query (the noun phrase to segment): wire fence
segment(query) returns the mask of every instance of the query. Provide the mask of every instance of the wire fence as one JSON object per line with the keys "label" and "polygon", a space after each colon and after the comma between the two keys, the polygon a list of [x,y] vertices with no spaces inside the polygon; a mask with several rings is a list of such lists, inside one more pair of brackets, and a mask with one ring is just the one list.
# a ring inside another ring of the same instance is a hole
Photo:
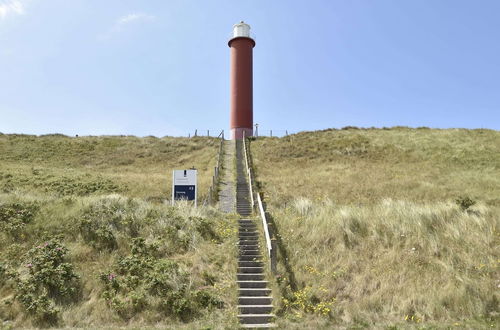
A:
{"label": "wire fence", "polygon": [[[292,131],[285,129],[263,129],[259,128],[254,130],[253,136],[256,137],[279,137],[277,138],[285,137],[289,135],[299,133],[296,131]],[[218,129],[195,129],[192,131],[188,132],[187,136],[190,138],[193,137],[219,137],[221,132],[224,132],[224,130]],[[230,136],[226,136],[226,138],[230,138]]]}

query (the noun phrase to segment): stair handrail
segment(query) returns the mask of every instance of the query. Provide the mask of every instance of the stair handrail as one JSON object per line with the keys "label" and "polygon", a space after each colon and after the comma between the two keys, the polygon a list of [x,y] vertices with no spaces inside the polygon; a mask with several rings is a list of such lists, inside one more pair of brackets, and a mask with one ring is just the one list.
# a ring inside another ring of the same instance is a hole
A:
{"label": "stair handrail", "polygon": [[258,206],[262,221],[266,240],[266,244],[269,258],[271,259],[272,255],[272,246],[271,239],[269,231],[268,224],[263,206],[260,196],[260,194],[257,194]]}
{"label": "stair handrail", "polygon": [[253,210],[255,206],[253,192],[252,176],[248,160],[247,152],[246,143],[245,131],[243,131],[243,145],[245,160],[245,164],[248,178],[250,194],[251,200],[251,204]]}
{"label": "stair handrail", "polygon": [[[263,228],[265,236],[267,251],[269,259],[271,272],[276,274],[276,250],[274,245],[271,239],[268,222],[266,217],[266,213],[264,209],[262,201],[259,193],[257,190],[257,200],[258,208],[262,221]],[[254,208],[253,188],[252,181],[253,174],[250,167],[248,159],[248,150],[246,144],[245,130],[243,133],[243,143],[245,158],[245,165],[248,173],[249,179],[250,192],[252,203],[252,208]]]}

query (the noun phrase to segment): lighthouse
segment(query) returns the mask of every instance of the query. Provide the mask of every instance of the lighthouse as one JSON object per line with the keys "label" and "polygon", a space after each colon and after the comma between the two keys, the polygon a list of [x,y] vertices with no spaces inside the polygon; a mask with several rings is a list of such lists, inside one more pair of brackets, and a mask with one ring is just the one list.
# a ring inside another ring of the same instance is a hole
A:
{"label": "lighthouse", "polygon": [[231,139],[241,139],[245,136],[253,136],[253,49],[255,46],[255,41],[250,34],[250,26],[242,21],[234,25],[232,36],[228,43],[230,50],[230,119]]}

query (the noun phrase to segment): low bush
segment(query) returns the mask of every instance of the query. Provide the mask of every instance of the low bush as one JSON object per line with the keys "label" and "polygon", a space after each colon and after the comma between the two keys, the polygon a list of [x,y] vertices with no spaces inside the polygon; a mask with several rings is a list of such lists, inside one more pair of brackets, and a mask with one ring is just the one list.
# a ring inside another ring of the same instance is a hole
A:
{"label": "low bush", "polygon": [[464,198],[463,196],[456,199],[457,206],[458,205],[464,211],[468,210],[470,207],[476,204],[476,201],[472,200],[471,198],[466,196]]}
{"label": "low bush", "polygon": [[42,325],[52,325],[56,324],[58,320],[59,310],[56,305],[63,303],[67,303],[75,300],[79,292],[79,277],[74,271],[73,265],[66,260],[68,249],[60,243],[61,237],[54,237],[31,249],[25,255],[25,270],[18,272],[12,272],[9,274],[14,283],[16,298],[23,306],[28,313],[33,316],[36,322]]}
{"label": "low bush", "polygon": [[35,215],[38,210],[38,205],[31,203],[7,203],[9,204],[0,205],[0,231],[9,233],[13,237],[17,238],[23,230],[27,224],[31,222],[35,216]]}
{"label": "low bush", "polygon": [[185,321],[196,315],[197,308],[223,307],[223,303],[217,298],[207,291],[190,289],[190,282],[189,273],[182,269],[181,265],[175,261],[158,257],[158,242],[147,243],[143,237],[132,239],[131,254],[127,256],[119,258],[112,270],[105,273],[101,273],[99,277],[104,287],[102,295],[109,307],[117,312],[122,318],[129,319],[146,308],[158,310],[167,315],[173,316]]}

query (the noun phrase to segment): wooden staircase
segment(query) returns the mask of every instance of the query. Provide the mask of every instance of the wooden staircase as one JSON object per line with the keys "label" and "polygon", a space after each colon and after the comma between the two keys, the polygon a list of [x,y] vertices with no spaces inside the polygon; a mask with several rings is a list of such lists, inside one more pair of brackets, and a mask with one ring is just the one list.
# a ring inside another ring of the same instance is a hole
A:
{"label": "wooden staircase", "polygon": [[236,141],[236,161],[237,177],[236,210],[243,217],[239,220],[239,255],[237,281],[239,289],[238,307],[239,313],[238,317],[243,328],[270,328],[276,326],[272,322],[276,316],[272,314],[273,307],[271,291],[268,287],[269,282],[265,280],[264,267],[259,241],[259,232],[257,229],[257,221],[251,218],[252,212],[252,208],[250,200],[250,192],[245,169],[243,149],[243,145],[242,141]]}

